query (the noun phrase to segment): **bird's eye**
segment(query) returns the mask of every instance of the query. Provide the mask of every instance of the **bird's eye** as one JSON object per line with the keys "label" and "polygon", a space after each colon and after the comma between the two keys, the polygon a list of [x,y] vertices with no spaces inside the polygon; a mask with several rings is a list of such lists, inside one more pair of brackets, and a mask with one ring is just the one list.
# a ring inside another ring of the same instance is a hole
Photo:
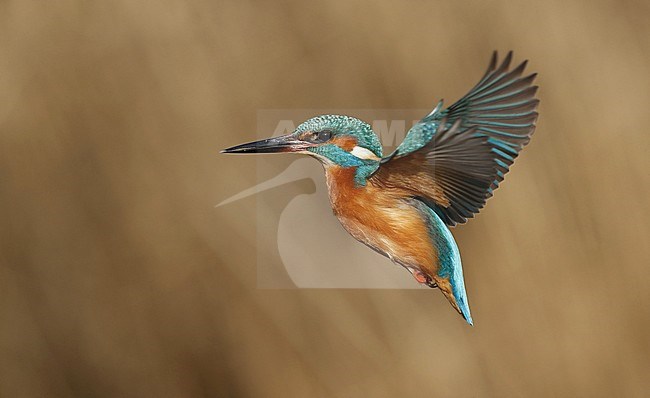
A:
{"label": "bird's eye", "polygon": [[316,132],[314,135],[314,141],[319,142],[324,142],[328,141],[331,137],[332,136],[332,132],[328,130],[324,130],[322,131]]}

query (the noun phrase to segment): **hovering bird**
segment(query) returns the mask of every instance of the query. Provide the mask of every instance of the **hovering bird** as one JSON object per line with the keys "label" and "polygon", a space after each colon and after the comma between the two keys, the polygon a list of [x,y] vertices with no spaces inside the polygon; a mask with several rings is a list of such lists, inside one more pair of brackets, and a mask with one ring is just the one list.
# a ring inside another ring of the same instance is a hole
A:
{"label": "hovering bird", "polygon": [[321,115],[303,122],[290,134],[226,148],[222,153],[296,153],[309,155],[320,161],[324,167],[331,206],[343,227],[356,239],[408,270],[419,283],[439,289],[469,324],[473,324],[464,283],[460,254],[449,227],[464,223],[478,213],[499,185],[520,151],[529,141],[535,127],[539,100],[535,98],[537,87],[532,85],[537,74],[522,77],[527,61],[511,70],[512,51],[497,67],[498,55],[494,52],[486,73],[464,97],[443,111],[443,100],[433,110],[410,129],[402,143],[390,155],[383,157],[381,144],[369,124],[353,117],[340,115]]}

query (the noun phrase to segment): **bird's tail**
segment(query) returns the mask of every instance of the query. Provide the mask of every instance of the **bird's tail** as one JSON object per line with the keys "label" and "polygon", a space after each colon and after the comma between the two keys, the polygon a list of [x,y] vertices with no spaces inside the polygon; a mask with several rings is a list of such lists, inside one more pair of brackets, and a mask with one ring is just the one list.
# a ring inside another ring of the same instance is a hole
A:
{"label": "bird's tail", "polygon": [[437,286],[442,292],[451,304],[464,318],[471,325],[473,325],[465,288],[462,265],[458,248],[452,234],[437,213],[421,201],[415,199],[415,205],[426,218],[432,243],[436,250],[438,257],[438,269],[435,275],[430,275]]}
{"label": "bird's tail", "polygon": [[448,300],[452,306],[457,310],[470,325],[473,325],[473,321],[471,315],[465,291],[464,283],[461,272],[460,280],[453,281],[451,278],[445,278],[438,276],[434,276],[434,279],[438,287]]}

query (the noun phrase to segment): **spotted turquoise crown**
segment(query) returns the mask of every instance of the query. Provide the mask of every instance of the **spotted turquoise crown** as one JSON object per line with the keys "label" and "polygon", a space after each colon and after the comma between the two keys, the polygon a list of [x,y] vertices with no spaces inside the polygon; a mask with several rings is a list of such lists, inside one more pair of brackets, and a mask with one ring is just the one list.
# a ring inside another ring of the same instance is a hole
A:
{"label": "spotted turquoise crown", "polygon": [[[321,115],[308,120],[298,126],[295,132],[298,135],[307,131],[315,132],[330,131],[333,137],[338,135],[347,136],[351,136],[357,140],[357,146],[362,147],[372,152],[380,159],[382,155],[382,147],[376,135],[368,124],[358,119],[352,117],[340,115]],[[378,168],[380,163],[379,160],[366,159],[360,159],[353,154],[344,150],[335,144],[325,143],[326,144],[306,149],[309,151],[341,167],[351,168],[355,168],[355,184],[358,186],[365,186],[367,180]]]}
{"label": "spotted turquoise crown", "polygon": [[373,152],[378,158],[382,158],[382,146],[370,125],[356,118],[343,115],[322,115],[310,119],[299,125],[296,129],[297,134],[307,131],[316,131],[330,130],[335,135],[347,135],[356,138],[359,146],[363,147]]}

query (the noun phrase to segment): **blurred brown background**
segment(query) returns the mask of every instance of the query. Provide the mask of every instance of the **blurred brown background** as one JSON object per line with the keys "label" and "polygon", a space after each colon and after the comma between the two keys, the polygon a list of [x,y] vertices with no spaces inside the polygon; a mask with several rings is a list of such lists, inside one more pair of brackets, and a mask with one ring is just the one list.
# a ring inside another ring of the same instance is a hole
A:
{"label": "blurred brown background", "polygon": [[[0,3],[0,397],[106,397],[117,396],[216,397],[647,396],[650,390],[650,205],[650,133],[650,5],[647,1],[531,2],[314,2],[252,3],[197,0],[35,2],[19,0]],[[454,231],[462,252],[475,327],[468,327],[437,292],[400,290],[264,290],[255,288],[256,234],[255,204],[264,194],[215,210],[215,203],[257,183],[254,158],[217,155],[219,149],[254,138],[258,108],[427,108],[443,96],[451,104],[481,77],[492,50],[515,50],[516,60],[530,59],[529,71],[539,71],[541,114],[534,139],[479,218]]]}

